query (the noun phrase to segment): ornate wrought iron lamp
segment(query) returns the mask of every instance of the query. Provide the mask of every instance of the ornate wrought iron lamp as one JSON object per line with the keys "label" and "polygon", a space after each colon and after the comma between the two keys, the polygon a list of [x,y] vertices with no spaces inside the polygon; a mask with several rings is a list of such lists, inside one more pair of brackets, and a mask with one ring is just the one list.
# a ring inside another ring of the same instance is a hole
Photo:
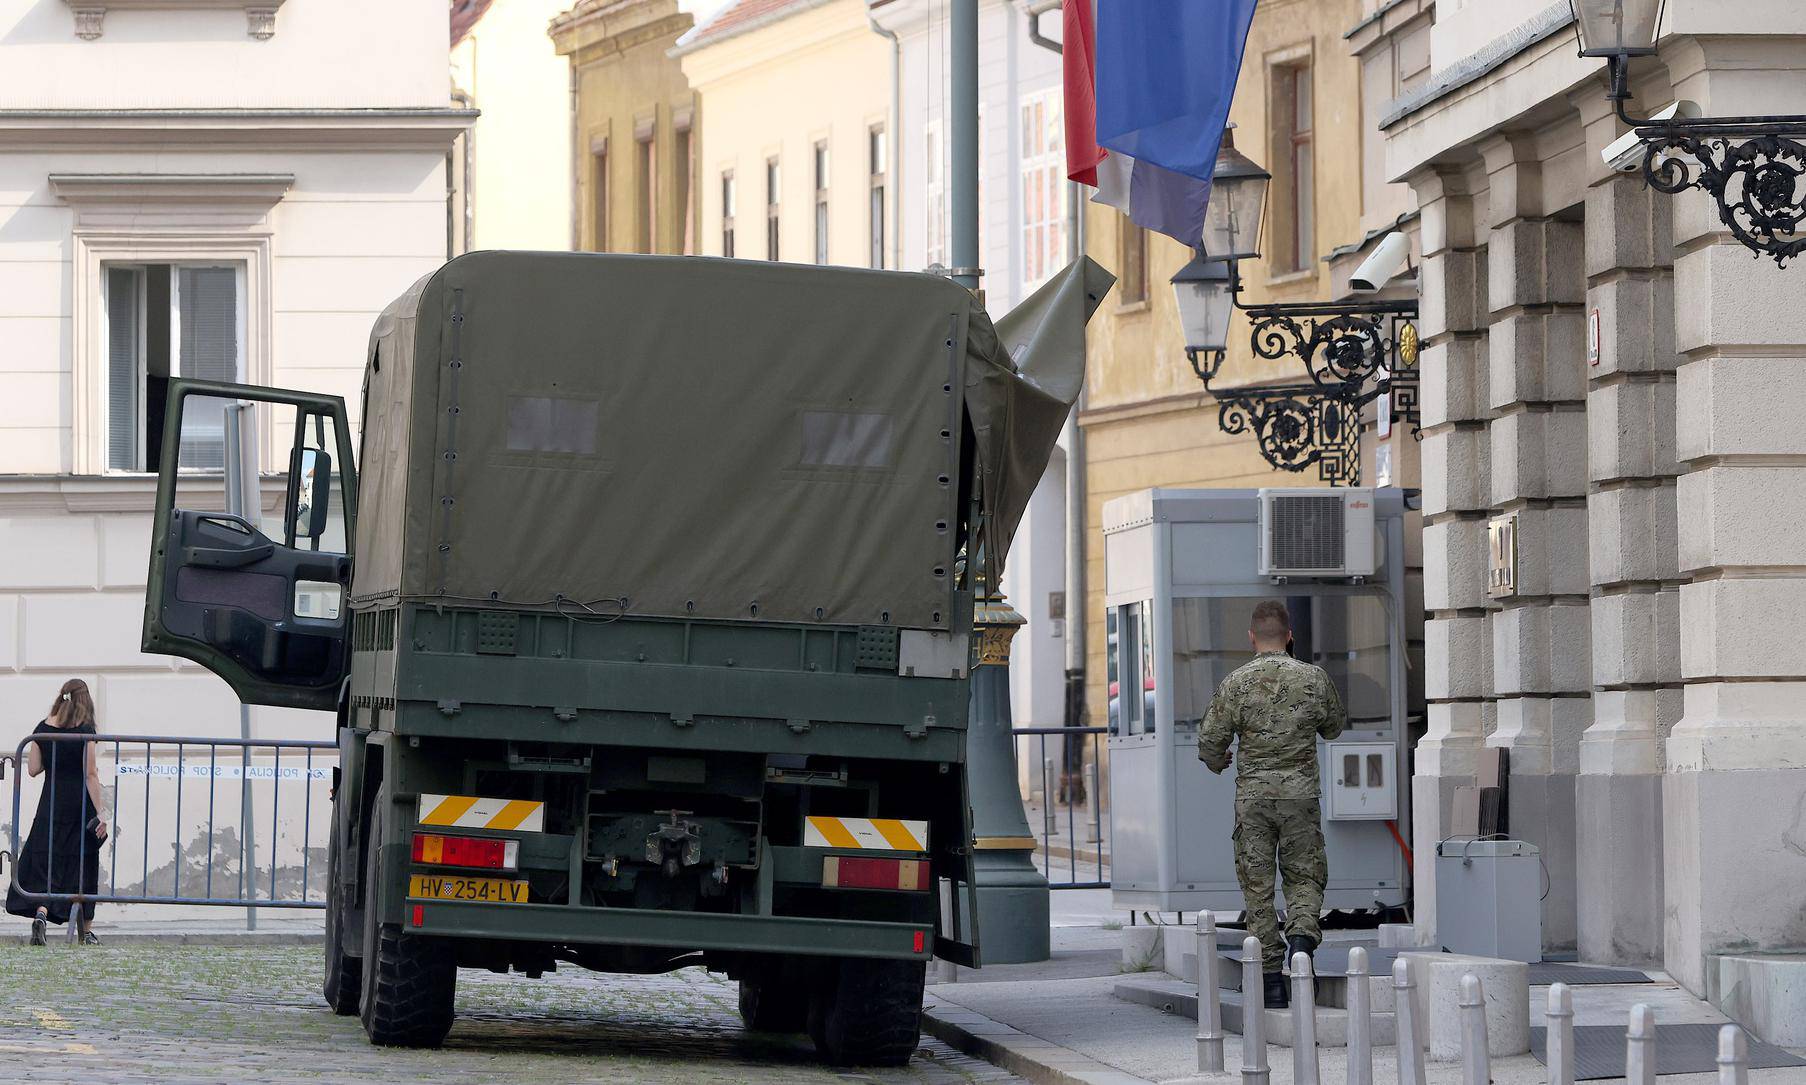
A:
{"label": "ornate wrought iron lamp", "polygon": [[1653,189],[1672,195],[1697,186],[1715,200],[1720,219],[1738,241],[1758,255],[1771,257],[1780,265],[1806,251],[1806,237],[1800,230],[1806,219],[1806,116],[1760,116],[1705,118],[1632,116],[1628,111],[1630,58],[1656,54],[1656,35],[1667,0],[1570,0],[1579,30],[1580,55],[1608,58],[1609,97],[1620,120],[1634,131],[1643,148],[1641,174]]}
{"label": "ornate wrought iron lamp", "polygon": [[1295,473],[1316,465],[1321,479],[1333,485],[1357,485],[1360,409],[1384,395],[1393,418],[1415,423],[1416,302],[1401,300],[1243,304],[1239,261],[1259,257],[1258,236],[1270,175],[1237,151],[1227,131],[1216,165],[1201,249],[1172,279],[1189,362],[1208,391],[1226,357],[1231,316],[1237,309],[1249,315],[1252,353],[1264,360],[1298,359],[1309,382],[1294,378],[1261,385],[1217,391],[1220,427],[1228,434],[1254,433],[1268,464]]}

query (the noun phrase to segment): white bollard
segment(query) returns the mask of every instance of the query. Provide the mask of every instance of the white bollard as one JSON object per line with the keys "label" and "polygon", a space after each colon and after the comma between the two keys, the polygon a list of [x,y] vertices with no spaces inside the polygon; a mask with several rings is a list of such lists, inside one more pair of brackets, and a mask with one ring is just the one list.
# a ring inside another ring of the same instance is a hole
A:
{"label": "white bollard", "polygon": [[1261,944],[1258,938],[1251,935],[1244,939],[1242,957],[1243,1031],[1242,1075],[1245,1085],[1268,1085],[1270,1078],[1264,1034],[1265,1015]]}
{"label": "white bollard", "polygon": [[1633,1006],[1630,1012],[1626,1043],[1626,1079],[1629,1085],[1655,1085],[1656,1074],[1654,1045],[1655,1041],[1654,1011],[1647,1005],[1639,1003]]}
{"label": "white bollard", "polygon": [[1347,987],[1346,1011],[1347,1015],[1347,1048],[1348,1060],[1347,1085],[1372,1085],[1371,996],[1367,952],[1364,947],[1356,946],[1350,949],[1346,973]]}
{"label": "white bollard", "polygon": [[1221,1022],[1219,994],[1219,955],[1217,945],[1217,934],[1212,913],[1201,909],[1197,915],[1196,929],[1197,941],[1198,1010],[1197,1057],[1199,1072],[1222,1072],[1225,1066],[1224,1033]]}
{"label": "white bollard", "polygon": [[1720,1029],[1717,1060],[1719,1085],[1748,1085],[1748,1058],[1747,1041],[1743,1031],[1738,1025],[1728,1024]]}
{"label": "white bollard", "polygon": [[1293,1085],[1320,1085],[1319,1056],[1316,1038],[1316,1014],[1313,965],[1311,956],[1300,951],[1291,957],[1292,985],[1291,1007],[1293,1026]]}
{"label": "white bollard", "polygon": [[1558,982],[1551,985],[1548,995],[1546,1014],[1546,1059],[1549,1085],[1575,1085],[1574,1027],[1573,1023],[1574,1015],[1571,990],[1567,984]]}
{"label": "white bollard", "polygon": [[1398,1085],[1427,1085],[1422,1034],[1418,1025],[1414,983],[1408,957],[1401,956],[1395,959],[1393,971],[1394,1002],[1396,1019],[1396,1048],[1398,1059]]}
{"label": "white bollard", "polygon": [[1491,1085],[1490,1060],[1485,1001],[1482,983],[1478,977],[1470,973],[1462,977],[1458,1005],[1461,1020],[1463,1041],[1462,1047],[1463,1077],[1465,1085]]}

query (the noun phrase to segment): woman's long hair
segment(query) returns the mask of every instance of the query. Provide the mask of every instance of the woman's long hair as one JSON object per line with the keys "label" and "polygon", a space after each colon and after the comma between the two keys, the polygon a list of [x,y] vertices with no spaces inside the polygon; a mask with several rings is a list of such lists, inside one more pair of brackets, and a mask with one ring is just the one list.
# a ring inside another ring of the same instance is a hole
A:
{"label": "woman's long hair", "polygon": [[52,704],[49,714],[58,726],[71,729],[95,723],[95,710],[89,687],[82,679],[71,679],[64,683]]}

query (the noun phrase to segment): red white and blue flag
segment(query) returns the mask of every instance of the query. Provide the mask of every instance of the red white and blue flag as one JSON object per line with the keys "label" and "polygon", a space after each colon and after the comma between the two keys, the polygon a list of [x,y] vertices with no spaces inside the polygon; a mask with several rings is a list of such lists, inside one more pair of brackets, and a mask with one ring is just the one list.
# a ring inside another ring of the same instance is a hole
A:
{"label": "red white and blue flag", "polygon": [[1069,179],[1097,187],[1092,200],[1118,208],[1138,225],[1163,233],[1191,246],[1199,245],[1216,156],[1231,104],[1256,0],[1098,0],[1094,17],[1092,0],[1064,0],[1064,79]]}

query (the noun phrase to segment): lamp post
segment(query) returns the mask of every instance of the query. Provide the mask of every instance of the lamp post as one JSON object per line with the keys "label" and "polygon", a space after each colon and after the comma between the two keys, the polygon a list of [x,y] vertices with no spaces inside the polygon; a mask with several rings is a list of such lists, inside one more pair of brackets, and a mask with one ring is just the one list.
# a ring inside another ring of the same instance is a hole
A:
{"label": "lamp post", "polygon": [[[1269,465],[1295,473],[1315,465],[1323,482],[1358,486],[1360,409],[1386,395],[1385,408],[1415,423],[1416,301],[1408,300],[1242,304],[1241,260],[1260,258],[1258,239],[1270,175],[1234,148],[1232,131],[1226,130],[1213,175],[1212,194],[1203,229],[1203,247],[1172,279],[1188,359],[1197,377],[1219,400],[1219,426],[1228,434],[1254,433]],[[1236,309],[1249,315],[1253,355],[1268,361],[1296,358],[1306,378],[1225,390],[1210,389],[1227,355],[1229,319]],[[1389,270],[1374,286],[1383,286]]]}
{"label": "lamp post", "polygon": [[1630,59],[1657,53],[1656,38],[1666,0],[1570,0],[1578,31],[1580,55],[1608,59],[1609,97],[1620,120],[1634,131],[1643,148],[1642,177],[1651,188],[1672,195],[1697,186],[1715,199],[1720,219],[1738,241],[1759,257],[1770,256],[1780,265],[1806,251],[1806,237],[1799,233],[1806,214],[1802,178],[1806,176],[1806,116],[1765,116],[1693,118],[1679,116],[1635,117],[1627,111]]}

